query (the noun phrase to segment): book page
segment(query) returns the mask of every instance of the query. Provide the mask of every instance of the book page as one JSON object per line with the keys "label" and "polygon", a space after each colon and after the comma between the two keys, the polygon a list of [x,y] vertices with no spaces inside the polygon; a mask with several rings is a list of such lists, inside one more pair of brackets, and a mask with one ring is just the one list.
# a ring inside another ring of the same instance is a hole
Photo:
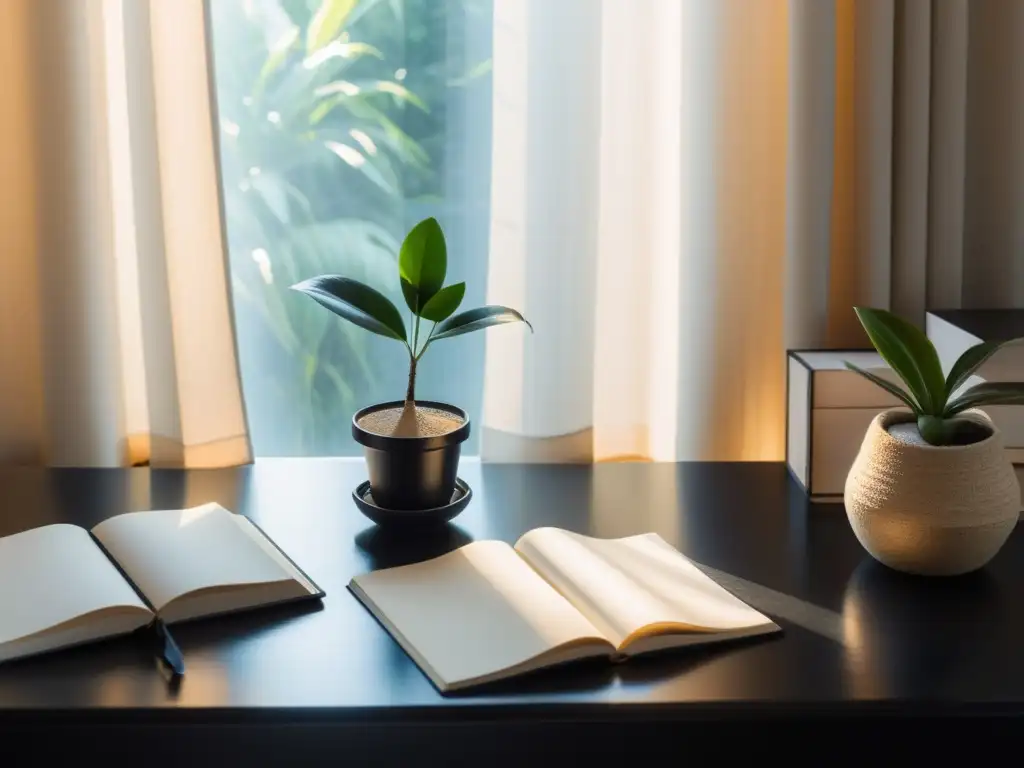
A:
{"label": "book page", "polygon": [[134,613],[137,617],[136,627],[148,622],[152,613],[84,529],[72,525],[58,524],[34,529],[0,539],[0,645],[13,643],[72,621],[102,612]]}
{"label": "book page", "polygon": [[[166,621],[171,621],[284,599],[293,591],[296,596],[309,593],[284,560],[269,556],[262,546],[236,520],[237,516],[215,503],[184,510],[165,510],[130,513],[111,518],[96,526],[92,531]],[[202,611],[177,610],[171,615],[164,614],[172,602],[191,594],[201,597]],[[283,585],[282,589],[266,591],[255,596],[238,588],[254,585]],[[211,602],[211,591],[222,590],[229,603],[215,599]],[[247,604],[232,605],[232,600]]]}
{"label": "book page", "polygon": [[612,649],[596,628],[524,562],[507,543],[493,541],[476,542],[429,561],[369,573],[353,579],[350,587],[443,692],[586,655],[610,656]]}
{"label": "book page", "polygon": [[540,528],[525,534],[515,547],[529,563],[622,651],[633,641],[649,635],[670,632],[729,632],[765,626],[774,627],[771,620],[741,601],[715,582],[656,534],[652,533],[611,540],[597,539],[554,528]]}

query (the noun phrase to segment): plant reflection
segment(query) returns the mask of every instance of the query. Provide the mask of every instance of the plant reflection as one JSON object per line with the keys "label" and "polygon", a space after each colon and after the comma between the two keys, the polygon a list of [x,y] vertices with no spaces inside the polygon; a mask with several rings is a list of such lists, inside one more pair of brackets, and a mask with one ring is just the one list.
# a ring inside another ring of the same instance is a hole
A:
{"label": "plant reflection", "polygon": [[408,531],[398,529],[394,530],[379,526],[368,527],[355,536],[355,543],[365,558],[367,570],[374,570],[404,565],[431,559],[455,550],[474,540],[463,528],[449,523],[442,526],[430,527]]}
{"label": "plant reflection", "polygon": [[847,583],[843,601],[843,624],[846,682],[851,694],[859,698],[938,695],[945,692],[969,671],[981,636],[990,633],[1002,601],[996,580],[984,569],[962,576],[945,578],[913,576],[893,571],[868,556],[856,569]]}

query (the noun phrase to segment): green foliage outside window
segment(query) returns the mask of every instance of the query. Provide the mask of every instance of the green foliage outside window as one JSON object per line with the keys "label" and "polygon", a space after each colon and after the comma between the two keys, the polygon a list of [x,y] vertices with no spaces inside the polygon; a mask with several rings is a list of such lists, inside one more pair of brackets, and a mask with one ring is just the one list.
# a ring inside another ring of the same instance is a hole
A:
{"label": "green foliage outside window", "polygon": [[350,414],[380,391],[381,364],[368,337],[286,289],[309,275],[342,272],[399,300],[393,281],[402,234],[408,229],[409,208],[442,200],[445,190],[438,171],[444,164],[449,89],[466,88],[488,75],[489,61],[463,62],[452,47],[457,25],[488,8],[474,0],[215,0],[211,2],[223,191],[239,339],[248,402],[290,416],[275,421],[273,438],[261,436],[271,422],[250,413],[255,441],[271,444],[273,454],[326,454],[344,452]]}

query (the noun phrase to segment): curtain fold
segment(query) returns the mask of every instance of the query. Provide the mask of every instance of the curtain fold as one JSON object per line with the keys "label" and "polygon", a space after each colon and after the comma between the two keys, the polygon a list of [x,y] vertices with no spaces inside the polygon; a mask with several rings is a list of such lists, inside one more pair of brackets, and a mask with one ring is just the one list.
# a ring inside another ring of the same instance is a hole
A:
{"label": "curtain fold", "polygon": [[203,0],[87,0],[10,0],[0,5],[0,82],[8,109],[0,131],[0,154],[5,182],[0,204],[0,430],[0,460],[83,466],[138,464],[196,467],[233,465],[251,460],[237,365],[219,196]]}
{"label": "curtain fold", "polygon": [[784,355],[787,348],[865,346],[852,305],[886,306],[920,324],[927,308],[1024,306],[1024,72],[1018,61],[1024,38],[1024,5],[1010,0],[970,3],[965,0],[769,0],[692,0],[495,0],[493,182],[489,300],[522,307],[537,329],[533,337],[494,333],[487,340],[482,455],[491,460],[582,461],[611,459],[708,460],[782,459],[784,451]]}
{"label": "curtain fold", "polygon": [[[1024,306],[1024,36],[1024,4],[1013,0],[687,0],[494,0],[492,215],[487,299],[523,309],[537,334],[490,333],[486,342],[482,451],[484,459],[540,461],[781,459],[784,451],[784,355],[786,348],[864,346],[851,306],[886,306],[920,324],[927,308]],[[226,263],[203,0],[6,0],[0,4],[0,170],[0,461],[43,461],[56,465],[224,466],[251,461]]]}

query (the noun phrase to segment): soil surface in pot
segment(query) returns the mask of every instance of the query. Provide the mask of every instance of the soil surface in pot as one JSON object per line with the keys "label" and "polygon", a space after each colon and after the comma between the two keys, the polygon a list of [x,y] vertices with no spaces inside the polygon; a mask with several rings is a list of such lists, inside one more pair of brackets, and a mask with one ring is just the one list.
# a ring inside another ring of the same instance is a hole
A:
{"label": "soil surface in pot", "polygon": [[[981,424],[970,420],[964,419],[961,427],[957,432],[950,447],[970,445],[983,441],[992,435],[992,431]],[[887,430],[892,437],[905,444],[927,447],[932,447],[921,435],[916,424],[912,422],[904,422],[890,425]]]}
{"label": "soil surface in pot", "polygon": [[372,412],[363,416],[357,421],[357,425],[368,432],[383,436],[416,437],[438,437],[452,432],[463,426],[463,419],[445,410],[422,406],[416,406],[414,410],[395,407]]}

